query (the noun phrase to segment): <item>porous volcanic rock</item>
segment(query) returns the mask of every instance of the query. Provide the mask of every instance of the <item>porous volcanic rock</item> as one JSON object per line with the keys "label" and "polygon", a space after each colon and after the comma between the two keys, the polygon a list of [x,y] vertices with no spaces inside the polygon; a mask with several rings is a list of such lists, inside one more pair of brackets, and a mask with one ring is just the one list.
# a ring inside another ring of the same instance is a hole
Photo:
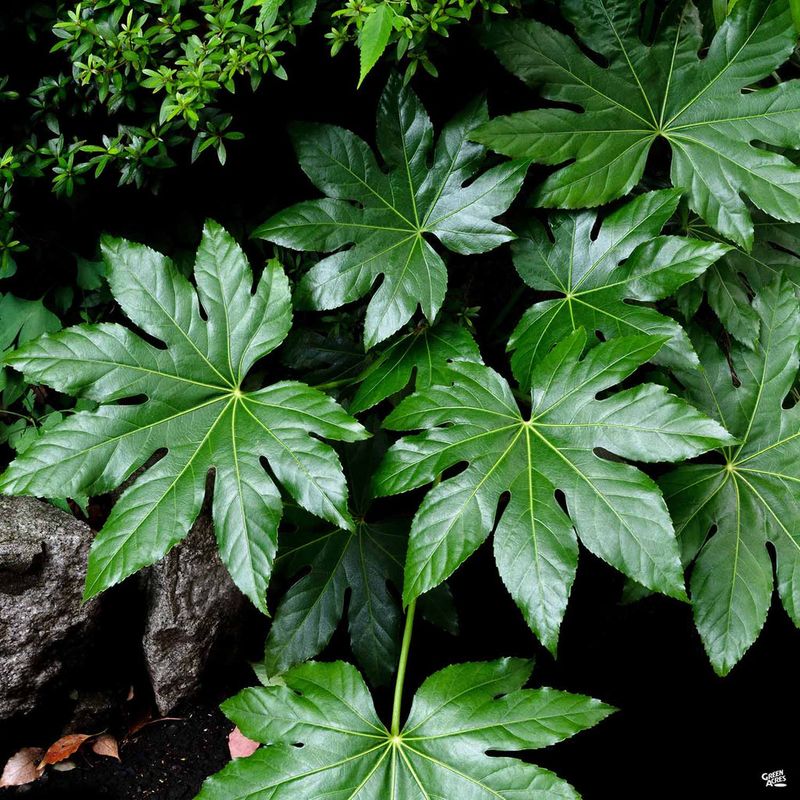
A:
{"label": "porous volcanic rock", "polygon": [[88,552],[94,535],[88,525],[49,504],[33,498],[0,496],[0,719],[30,712],[35,708],[48,688],[68,669],[75,671],[90,651],[93,630],[101,607],[99,598],[82,605],[82,599]]}

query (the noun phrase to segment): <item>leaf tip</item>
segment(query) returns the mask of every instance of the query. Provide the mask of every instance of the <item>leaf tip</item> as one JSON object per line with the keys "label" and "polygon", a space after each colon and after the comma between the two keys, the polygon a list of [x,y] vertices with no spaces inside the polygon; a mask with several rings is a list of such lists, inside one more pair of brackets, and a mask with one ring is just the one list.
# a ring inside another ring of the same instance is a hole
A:
{"label": "leaf tip", "polygon": [[691,600],[689,597],[683,584],[677,584],[668,592],[668,596],[679,601],[680,602],[691,605]]}
{"label": "leaf tip", "polygon": [[81,605],[85,605],[87,603],[103,591],[103,588],[97,588],[95,584],[89,585],[87,576],[81,601]]}
{"label": "leaf tip", "polygon": [[726,655],[721,659],[711,655],[710,653],[707,653],[712,667],[716,675],[721,678],[726,678],[733,668],[738,662],[739,658],[736,658],[731,662]]}
{"label": "leaf tip", "polygon": [[541,642],[555,661],[558,657],[558,632],[557,632],[549,636],[541,638]]}
{"label": "leaf tip", "polygon": [[211,218],[206,218],[203,225],[203,230],[202,232],[203,236],[215,236],[226,232],[223,226],[215,220]]}
{"label": "leaf tip", "polygon": [[621,709],[618,707],[601,701],[597,701],[598,705],[598,711],[603,714],[603,719],[607,718],[612,715],[619,712]]}

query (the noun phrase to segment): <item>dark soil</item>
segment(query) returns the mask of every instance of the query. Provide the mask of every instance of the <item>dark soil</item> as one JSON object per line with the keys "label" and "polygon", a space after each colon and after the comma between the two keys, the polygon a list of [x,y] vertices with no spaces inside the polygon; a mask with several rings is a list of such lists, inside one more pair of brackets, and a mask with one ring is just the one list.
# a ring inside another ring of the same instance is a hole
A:
{"label": "dark soil", "polygon": [[207,775],[220,769],[229,759],[226,740],[232,724],[215,708],[195,706],[176,711],[186,715],[180,720],[153,723],[142,729],[120,748],[121,762],[82,751],[72,759],[75,768],[67,772],[49,771],[35,784],[12,790],[0,790],[0,796],[32,800],[79,798],[86,800],[190,800],[195,797],[202,782]]}

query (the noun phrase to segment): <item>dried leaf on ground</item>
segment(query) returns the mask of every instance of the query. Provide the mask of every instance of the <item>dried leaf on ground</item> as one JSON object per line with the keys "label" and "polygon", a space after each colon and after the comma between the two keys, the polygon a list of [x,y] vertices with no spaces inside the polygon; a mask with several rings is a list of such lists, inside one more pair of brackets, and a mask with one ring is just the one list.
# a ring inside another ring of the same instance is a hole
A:
{"label": "dried leaf on ground", "polygon": [[94,753],[101,756],[113,758],[120,761],[119,750],[117,739],[110,734],[102,734],[92,742],[91,748]]}
{"label": "dried leaf on ground", "polygon": [[78,751],[79,749],[86,740],[92,738],[92,735],[86,734],[68,734],[59,739],[48,748],[38,767],[41,772],[48,765],[55,764],[68,758]]}
{"label": "dried leaf on ground", "polygon": [[42,748],[27,747],[21,749],[10,758],[6,764],[0,777],[0,788],[23,785],[37,780],[39,776],[36,766],[43,753]]}

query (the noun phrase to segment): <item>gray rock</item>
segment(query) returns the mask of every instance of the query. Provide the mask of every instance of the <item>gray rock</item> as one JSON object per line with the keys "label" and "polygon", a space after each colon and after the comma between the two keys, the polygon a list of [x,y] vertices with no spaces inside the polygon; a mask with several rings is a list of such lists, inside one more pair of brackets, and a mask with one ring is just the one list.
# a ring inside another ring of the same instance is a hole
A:
{"label": "gray rock", "polygon": [[96,598],[85,605],[81,604],[88,552],[94,534],[88,526],[65,512],[34,498],[0,496],[0,719],[32,711],[54,680],[63,674],[67,668],[76,669],[86,655],[100,608],[100,601]]}
{"label": "gray rock", "polygon": [[143,644],[146,663],[159,713],[166,714],[178,703],[197,691],[206,666],[236,635],[246,600],[233,582],[219,557],[211,519],[203,513],[198,519],[186,539],[170,551],[165,558],[147,570],[146,578],[147,612]]}

